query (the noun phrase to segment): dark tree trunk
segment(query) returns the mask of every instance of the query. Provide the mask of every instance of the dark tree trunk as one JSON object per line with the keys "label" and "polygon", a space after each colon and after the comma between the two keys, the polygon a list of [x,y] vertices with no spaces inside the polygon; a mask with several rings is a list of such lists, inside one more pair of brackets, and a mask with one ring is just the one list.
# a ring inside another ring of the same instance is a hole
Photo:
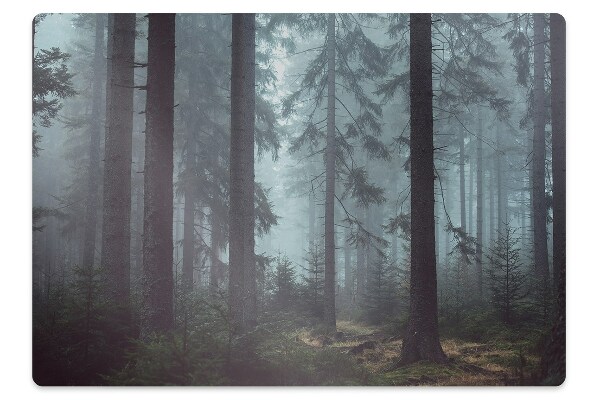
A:
{"label": "dark tree trunk", "polygon": [[473,235],[473,210],[474,180],[474,176],[473,171],[474,167],[473,156],[472,137],[469,142],[469,187],[468,210],[468,231],[471,236]]}
{"label": "dark tree trunk", "polygon": [[173,304],[173,160],[174,106],[175,42],[175,14],[149,14],[148,33],[148,62],[144,180],[144,223],[143,246],[143,300],[141,320],[141,334],[144,338],[151,333],[166,333],[174,328]]}
{"label": "dark tree trunk", "polygon": [[[366,247],[362,244],[357,241],[356,246],[356,302],[360,304],[365,294],[366,282]],[[363,224],[367,224],[367,209],[363,209]]]}
{"label": "dark tree trunk", "polygon": [[335,259],[334,214],[335,188],[335,159],[336,155],[335,142],[335,61],[336,54],[335,49],[335,14],[329,14],[328,19],[327,46],[327,55],[328,59],[327,72],[327,124],[326,167],[325,222],[325,266],[324,289],[324,324],[329,331],[335,332],[336,328],[335,301]]}
{"label": "dark tree trunk", "polygon": [[129,304],[130,282],[130,225],[131,203],[131,175],[132,153],[134,63],[135,30],[136,14],[113,14],[113,38],[109,42],[109,70],[110,88],[106,90],[108,95],[107,126],[105,141],[102,244],[101,255],[101,264],[107,273],[109,297],[122,311],[123,322],[127,324]]}
{"label": "dark tree trunk", "polygon": [[497,190],[496,188],[497,199],[496,203],[497,211],[498,237],[504,236],[504,229],[508,226],[504,225],[507,221],[507,201],[504,177],[504,147],[499,122],[496,125],[496,158]]}
{"label": "dark tree trunk", "polygon": [[435,255],[434,206],[434,186],[432,84],[431,39],[431,14],[410,14],[410,124],[411,128],[410,143],[411,165],[411,222],[411,266],[410,289],[410,307],[408,325],[401,353],[401,363],[406,364],[424,360],[440,363],[444,363],[448,361],[442,350],[439,339],[437,315],[437,285]]}
{"label": "dark tree trunk", "polygon": [[476,188],[477,195],[476,208],[477,217],[476,218],[476,258],[475,272],[476,278],[476,296],[478,301],[482,301],[483,291],[483,280],[482,257],[483,231],[483,147],[483,143],[482,138],[483,134],[482,123],[482,118],[479,114],[478,119],[477,154],[477,165]]}
{"label": "dark tree trunk", "polygon": [[309,193],[309,220],[308,235],[309,251],[315,251],[315,211],[315,197],[313,189]]}
{"label": "dark tree trunk", "polygon": [[558,385],[564,381],[566,374],[566,298],[565,294],[566,276],[566,164],[566,44],[565,20],[561,15],[552,13],[550,17],[551,74],[552,134],[552,162],[553,184],[553,263],[554,273],[553,277],[558,296],[558,307],[557,319],[552,330],[551,341],[542,359],[542,377],[545,384]]}
{"label": "dark tree trunk", "polygon": [[83,254],[82,264],[85,269],[94,265],[96,238],[96,232],[98,209],[98,189],[100,181],[100,157],[101,123],[102,79],[103,75],[102,71],[104,64],[104,14],[96,14],[96,24],[93,71],[94,79],[92,85],[93,96],[92,99],[92,121],[90,135],[88,178],[86,201]]}
{"label": "dark tree trunk", "polygon": [[195,232],[194,226],[195,218],[195,208],[196,204],[193,185],[193,170],[195,167],[195,155],[196,143],[191,132],[191,128],[189,128],[187,143],[187,152],[185,162],[184,202],[183,233],[183,242],[182,281],[184,289],[189,292],[193,287],[193,267],[195,252],[195,244],[194,246]]}
{"label": "dark tree trunk", "polygon": [[346,227],[345,229],[344,242],[344,282],[345,302],[347,303],[349,299],[351,299],[353,288],[352,270],[351,251],[350,246],[348,242],[350,238],[350,228]]}
{"label": "dark tree trunk", "polygon": [[533,230],[534,236],[534,271],[539,278],[546,278],[549,274],[546,218],[545,173],[545,104],[544,71],[545,53],[544,49],[545,43],[545,14],[534,14],[534,81],[533,96],[534,108],[534,125],[532,171]]}
{"label": "dark tree trunk", "polygon": [[559,294],[559,310],[565,311],[565,300],[564,296],[566,264],[566,75],[565,20],[560,14],[551,14],[550,21],[551,43],[552,93],[552,162],[553,184],[553,255],[554,281]]}
{"label": "dark tree trunk", "polygon": [[459,175],[460,183],[459,181],[460,193],[460,215],[461,227],[466,233],[466,210],[465,177],[464,162],[465,164],[464,137],[464,131],[462,127],[459,127]]}
{"label": "dark tree trunk", "polygon": [[211,223],[210,240],[211,244],[210,255],[210,280],[209,287],[211,295],[216,295],[219,285],[222,280],[223,276],[220,263],[219,256],[220,228],[218,215],[213,211],[211,211]]}
{"label": "dark tree trunk", "polygon": [[230,200],[229,223],[229,259],[230,271],[229,280],[230,312],[234,333],[242,333],[256,324],[257,314],[256,281],[256,270],[254,258],[254,129],[255,107],[255,14],[232,14],[232,57],[231,90],[231,136],[230,159]]}
{"label": "dark tree trunk", "polygon": [[494,241],[497,237],[497,231],[495,227],[495,218],[496,214],[495,211],[496,209],[494,203],[494,175],[492,159],[491,154],[488,160],[488,170],[489,174],[488,183],[489,209],[489,237],[488,239],[490,248],[492,248]]}

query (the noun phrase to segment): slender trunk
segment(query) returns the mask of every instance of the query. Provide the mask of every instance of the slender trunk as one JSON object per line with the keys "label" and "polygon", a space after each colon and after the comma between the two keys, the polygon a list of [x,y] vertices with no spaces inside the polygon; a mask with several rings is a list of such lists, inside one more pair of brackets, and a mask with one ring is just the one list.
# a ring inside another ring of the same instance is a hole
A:
{"label": "slender trunk", "polygon": [[437,315],[437,285],[435,255],[434,210],[433,114],[432,105],[432,70],[431,53],[432,49],[431,32],[431,14],[410,14],[410,120],[411,128],[410,143],[411,165],[411,227],[411,265],[410,288],[410,307],[408,325],[401,353],[401,363],[405,364],[423,360],[444,363],[448,360],[442,350],[439,339]]}
{"label": "slender trunk", "polygon": [[141,319],[141,332],[142,338],[153,332],[162,333],[168,332],[174,328],[173,303],[173,165],[174,99],[175,47],[175,14],[149,14],[148,31],[148,60],[144,180],[144,223],[143,246],[143,301]]}
{"label": "slender trunk", "polygon": [[232,62],[231,85],[231,135],[230,158],[230,200],[229,223],[229,257],[230,273],[229,277],[230,313],[234,333],[242,333],[256,324],[257,314],[256,281],[256,270],[254,258],[254,129],[255,107],[255,14],[232,14]]}
{"label": "slender trunk", "polygon": [[211,223],[210,240],[211,244],[210,255],[210,292],[213,296],[216,294],[222,279],[222,274],[219,257],[219,235],[220,229],[218,215],[213,211],[211,211]]}
{"label": "slender trunk", "polygon": [[[356,246],[356,298],[357,303],[361,303],[365,293],[366,269],[366,247],[362,244],[357,241]],[[367,212],[365,208],[363,211],[363,223],[366,223],[366,216]]]}
{"label": "slender trunk", "polygon": [[488,183],[489,209],[489,236],[488,240],[489,246],[492,249],[495,238],[497,238],[497,231],[495,227],[495,216],[494,195],[494,174],[491,153],[488,159],[488,170],[489,174]]}
{"label": "slender trunk", "polygon": [[309,221],[308,234],[309,252],[315,250],[314,246],[315,242],[315,196],[312,190],[309,193]]}
{"label": "slender trunk", "polygon": [[474,176],[473,171],[474,167],[473,156],[472,139],[470,139],[469,144],[469,186],[468,209],[468,231],[470,235],[473,235],[473,210],[474,180]]}
{"label": "slender trunk", "polygon": [[497,193],[497,222],[499,235],[504,235],[504,229],[508,226],[504,225],[507,221],[507,201],[504,177],[504,147],[499,122],[496,125],[496,160],[497,186],[496,195]]}
{"label": "slender trunk", "polygon": [[534,14],[534,95],[533,99],[534,105],[534,125],[532,175],[533,228],[534,238],[534,271],[539,278],[546,278],[549,272],[548,267],[548,253],[546,217],[545,176],[545,92],[544,86],[545,38],[544,30],[545,26],[545,14]]}
{"label": "slender trunk", "polygon": [[325,267],[324,290],[324,323],[327,329],[334,332],[336,328],[335,303],[335,249],[334,226],[335,169],[335,159],[336,155],[335,142],[335,59],[336,55],[335,50],[335,14],[328,14],[327,53],[328,60],[327,73],[327,129],[326,162],[326,186],[325,209]]}
{"label": "slender trunk", "polygon": [[554,282],[559,294],[559,310],[564,313],[565,305],[564,291],[566,267],[566,133],[566,62],[565,39],[565,21],[560,14],[550,14],[551,41],[552,95],[552,156],[553,190],[553,254]]}
{"label": "slender trunk", "polygon": [[86,200],[86,208],[84,234],[83,256],[83,260],[82,264],[85,269],[94,265],[96,237],[96,230],[98,210],[98,189],[100,178],[100,152],[101,130],[101,111],[102,89],[102,79],[104,41],[104,14],[96,14],[96,24],[93,71],[94,77],[92,85],[93,96],[92,99],[92,118],[89,153],[88,180]]}
{"label": "slender trunk", "polygon": [[476,191],[477,195],[476,208],[476,222],[477,226],[476,231],[476,263],[475,267],[476,283],[476,296],[479,302],[482,300],[483,292],[483,280],[482,257],[483,231],[483,144],[482,137],[483,133],[482,124],[482,117],[479,113],[478,122],[477,150],[477,162]]}
{"label": "slender trunk", "polygon": [[182,281],[184,290],[188,291],[193,288],[193,266],[195,251],[194,239],[195,239],[194,227],[195,217],[195,208],[196,204],[192,179],[195,166],[195,153],[196,143],[192,137],[191,130],[188,132],[187,151],[185,162],[184,188],[183,246]]}
{"label": "slender trunk", "polygon": [[347,303],[351,297],[353,289],[352,271],[351,252],[350,246],[348,242],[350,239],[350,228],[346,226],[345,230],[344,241],[344,282],[345,302]]}
{"label": "slender trunk", "polygon": [[566,75],[565,20],[560,14],[550,14],[550,23],[551,66],[552,70],[551,81],[552,92],[551,96],[552,108],[552,157],[553,193],[553,277],[558,299],[557,309],[557,317],[552,330],[550,342],[541,361],[542,369],[541,374],[544,384],[559,385],[564,382],[566,371],[565,359],[566,349],[566,300],[565,296],[566,272],[566,250],[565,246],[566,234],[565,226],[566,210],[565,183],[566,161]]}
{"label": "slender trunk", "polygon": [[107,127],[105,141],[102,244],[101,255],[101,264],[107,274],[109,289],[109,297],[122,311],[122,323],[128,324],[130,283],[130,245],[131,187],[133,105],[135,26],[135,14],[116,14],[108,20],[113,22],[112,40],[109,40],[109,71],[110,87],[107,91],[108,96]]}
{"label": "slender trunk", "polygon": [[461,126],[459,129],[459,175],[460,183],[459,181],[460,195],[460,216],[461,226],[462,230],[466,232],[466,217],[465,184],[465,174],[464,165],[465,161],[464,150],[464,131]]}

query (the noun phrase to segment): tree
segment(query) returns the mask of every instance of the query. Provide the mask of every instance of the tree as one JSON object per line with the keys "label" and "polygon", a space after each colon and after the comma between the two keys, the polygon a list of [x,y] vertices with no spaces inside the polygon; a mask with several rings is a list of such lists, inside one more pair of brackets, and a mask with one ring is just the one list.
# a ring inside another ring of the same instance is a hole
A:
{"label": "tree", "polygon": [[230,184],[229,235],[229,279],[230,313],[235,333],[242,333],[257,323],[256,270],[254,248],[254,138],[255,114],[255,14],[233,14],[232,20],[231,110]]}
{"label": "tree", "polygon": [[483,226],[483,139],[483,131],[481,111],[478,112],[478,133],[476,149],[477,157],[476,191],[477,192],[476,211],[476,254],[475,258],[476,262],[475,268],[476,282],[476,292],[477,300],[481,302],[483,295],[483,271],[482,264]]}
{"label": "tree", "polygon": [[490,299],[491,305],[499,312],[502,322],[506,324],[511,324],[514,320],[514,313],[520,302],[525,296],[524,289],[526,277],[522,270],[522,265],[520,261],[520,249],[516,247],[519,239],[516,235],[517,228],[511,227],[507,221],[502,228],[498,229],[498,235],[493,247],[489,256],[490,266],[488,272],[489,279]]}
{"label": "tree", "polygon": [[560,14],[551,13],[550,18],[551,73],[552,139],[553,215],[553,255],[554,283],[558,295],[557,308],[557,317],[551,332],[549,343],[542,357],[541,363],[543,384],[559,385],[565,380],[566,372],[566,233],[566,195],[565,191],[566,177],[566,41],[565,20]]}
{"label": "tree", "polygon": [[93,86],[92,111],[92,123],[90,129],[89,159],[85,222],[84,240],[83,249],[83,259],[82,264],[85,268],[93,265],[95,256],[96,234],[96,226],[98,210],[98,188],[101,175],[100,164],[101,118],[101,110],[103,75],[102,71],[104,64],[103,56],[104,40],[104,14],[96,14],[95,23],[95,36],[93,70],[94,74]]}
{"label": "tree", "polygon": [[335,301],[335,239],[334,234],[335,230],[334,221],[336,141],[335,136],[335,60],[336,56],[335,43],[335,14],[329,14],[327,24],[327,127],[325,156],[326,162],[325,172],[326,176],[325,203],[325,270],[324,293],[324,322],[326,327],[332,332],[336,332]]}
{"label": "tree", "polygon": [[432,67],[431,14],[410,14],[410,124],[411,184],[411,221],[420,221],[411,225],[410,311],[407,329],[401,352],[401,364],[407,364],[422,360],[427,360],[438,363],[444,363],[448,360],[442,350],[439,339],[437,315],[437,290],[435,248],[434,193],[432,79]]}
{"label": "tree", "polygon": [[534,270],[538,278],[546,279],[549,273],[548,260],[547,231],[546,227],[547,219],[547,213],[545,183],[545,169],[546,149],[545,132],[546,118],[545,95],[545,71],[544,67],[545,61],[545,14],[534,14],[534,56],[533,101],[534,112],[533,117],[534,129],[533,138],[532,175],[533,228],[534,238]]}
{"label": "tree", "polygon": [[32,95],[33,133],[32,141],[33,157],[38,157],[40,149],[38,145],[41,138],[36,129],[38,124],[43,127],[51,127],[53,119],[57,116],[62,106],[61,100],[74,96],[77,93],[73,87],[72,80],[73,74],[69,72],[66,63],[70,57],[70,54],[62,52],[58,47],[53,47],[49,50],[43,49],[35,53],[35,40],[36,28],[39,24],[48,14],[40,14],[33,18],[32,27],[32,54],[33,61],[32,74]]}
{"label": "tree", "polygon": [[[370,183],[365,168],[346,162],[346,157],[352,158],[355,144],[351,143],[358,139],[361,143],[357,146],[365,150],[372,157],[389,159],[389,152],[379,138],[383,129],[379,120],[382,115],[381,106],[370,98],[365,92],[365,80],[384,76],[386,72],[386,63],[383,50],[376,45],[363,33],[361,25],[356,16],[349,14],[302,14],[298,15],[285,15],[272,19],[272,26],[287,26],[295,29],[304,37],[318,33],[324,34],[325,42],[313,49],[317,54],[308,64],[298,88],[283,100],[282,117],[287,118],[296,112],[295,107],[304,99],[308,120],[301,135],[293,139],[290,151],[294,153],[307,146],[311,155],[324,154],[325,171],[314,179],[320,179],[325,175],[325,210],[324,227],[326,276],[325,280],[324,323],[330,332],[336,331],[335,314],[335,203],[349,197],[353,198],[362,209],[373,203],[382,204],[385,200],[382,189]],[[350,238],[351,242],[360,246],[377,239],[364,228],[357,217],[348,213],[345,207],[346,215],[345,222],[357,227]],[[336,110],[343,110],[352,121],[345,124],[345,133],[336,124]],[[338,197],[335,192],[336,180],[344,183],[344,193]],[[342,92],[351,96],[359,110],[354,110],[351,103],[342,96]],[[325,115],[319,114],[319,109],[326,99]],[[326,131],[323,135],[322,123],[326,123]],[[324,140],[325,147],[319,147]]]}
{"label": "tree", "polygon": [[109,106],[105,144],[103,198],[103,218],[101,264],[107,275],[109,297],[123,312],[120,318],[122,324],[128,324],[130,284],[130,231],[132,140],[134,68],[135,30],[136,18],[135,14],[115,14],[113,18],[112,55],[109,72],[110,88],[107,92],[110,98],[107,102]]}
{"label": "tree", "polygon": [[167,333],[174,327],[173,303],[173,155],[175,46],[175,14],[149,14],[148,37],[148,61],[144,179],[143,278],[143,300],[141,320],[141,336],[146,337],[151,333]]}

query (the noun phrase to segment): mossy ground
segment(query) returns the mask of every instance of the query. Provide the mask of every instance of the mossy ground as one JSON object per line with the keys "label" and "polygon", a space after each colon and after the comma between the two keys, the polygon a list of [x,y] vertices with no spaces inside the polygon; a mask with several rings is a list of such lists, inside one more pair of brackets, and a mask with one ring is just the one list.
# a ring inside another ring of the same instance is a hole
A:
{"label": "mossy ground", "polygon": [[[337,328],[341,334],[336,338],[330,337],[308,330],[301,330],[296,333],[294,341],[307,348],[309,353],[322,352],[330,357],[337,352],[345,358],[345,364],[352,362],[356,367],[346,369],[355,373],[359,372],[360,380],[356,380],[356,376],[350,376],[338,382],[329,381],[328,384],[341,385],[349,384],[368,385],[390,385],[462,386],[501,385],[530,385],[538,369],[539,359],[533,352],[532,347],[528,341],[515,341],[497,340],[486,343],[481,343],[453,338],[442,339],[442,348],[450,360],[448,364],[440,365],[424,361],[401,367],[396,366],[399,359],[402,342],[400,336],[391,336],[380,331],[376,328],[347,321],[338,321]],[[366,342],[374,342],[371,348],[366,348],[353,354],[351,350]]]}

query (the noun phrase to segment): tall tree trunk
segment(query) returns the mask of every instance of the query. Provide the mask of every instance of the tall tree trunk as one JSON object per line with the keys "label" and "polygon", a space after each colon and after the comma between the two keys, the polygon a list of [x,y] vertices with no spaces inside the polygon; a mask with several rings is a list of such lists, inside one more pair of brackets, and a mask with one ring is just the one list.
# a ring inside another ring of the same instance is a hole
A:
{"label": "tall tree trunk", "polygon": [[466,233],[466,217],[465,184],[465,174],[464,165],[465,161],[464,150],[464,131],[462,127],[459,127],[459,175],[460,183],[459,181],[460,193],[460,215],[461,227]]}
{"label": "tall tree trunk", "polygon": [[219,240],[220,226],[218,216],[215,212],[211,210],[211,223],[210,240],[211,244],[210,253],[210,280],[209,287],[211,295],[215,295],[216,294],[222,279],[222,274],[219,257]]}
{"label": "tall tree trunk", "polygon": [[100,178],[100,157],[101,123],[102,79],[103,75],[102,71],[104,64],[103,60],[104,42],[104,14],[96,14],[95,38],[93,72],[94,76],[92,89],[93,93],[92,102],[92,118],[89,153],[88,180],[86,200],[86,208],[84,234],[83,257],[82,264],[85,269],[94,265],[96,238],[96,230],[98,210],[98,189]]}
{"label": "tall tree trunk", "polygon": [[550,343],[542,359],[542,377],[546,384],[559,385],[564,381],[566,372],[566,298],[565,294],[566,270],[566,178],[566,51],[565,20],[561,15],[552,13],[550,17],[551,73],[552,137],[553,206],[553,279],[558,294],[557,317],[552,330]]}
{"label": "tall tree trunk", "polygon": [[437,283],[435,258],[434,203],[434,187],[432,86],[431,37],[431,14],[410,14],[410,122],[411,128],[410,143],[411,165],[411,227],[411,265],[410,288],[410,307],[408,325],[401,353],[401,363],[405,364],[423,360],[441,363],[448,362],[439,341],[437,314]]}
{"label": "tall tree trunk", "polygon": [[[361,304],[364,294],[365,296],[366,282],[366,246],[365,246],[357,241],[356,244],[356,300],[357,304]],[[366,224],[367,220],[367,209],[363,209],[363,224]]]}
{"label": "tall tree trunk", "polygon": [[232,62],[231,85],[231,131],[230,164],[230,200],[229,223],[229,258],[230,274],[229,278],[230,312],[234,333],[242,333],[255,324],[257,319],[256,270],[254,255],[254,129],[255,107],[255,14],[232,14]]}
{"label": "tall tree trunk", "polygon": [[497,193],[497,214],[498,234],[504,237],[505,235],[504,229],[506,228],[507,218],[507,195],[504,178],[504,144],[499,122],[496,125],[496,155]]}
{"label": "tall tree trunk", "polygon": [[534,14],[534,86],[533,90],[534,114],[534,126],[532,172],[533,231],[534,235],[534,271],[539,278],[546,278],[549,274],[546,218],[547,212],[546,207],[545,184],[545,103],[544,73],[545,51],[545,18],[544,14]]}
{"label": "tall tree trunk", "polygon": [[476,222],[477,226],[476,231],[476,263],[475,267],[476,283],[476,292],[477,300],[481,302],[483,295],[483,280],[482,257],[483,231],[483,157],[483,143],[482,139],[483,133],[481,111],[479,111],[478,122],[477,150],[477,162],[476,191],[477,195],[476,208]]}
{"label": "tall tree trunk", "polygon": [[350,246],[348,242],[350,239],[350,228],[346,226],[345,230],[344,241],[344,282],[345,302],[347,305],[351,298],[353,290],[352,268],[351,251]]}
{"label": "tall tree trunk", "polygon": [[188,128],[187,152],[185,161],[184,190],[183,244],[182,279],[184,290],[190,291],[193,287],[193,265],[195,253],[195,247],[194,243],[195,235],[194,231],[195,213],[196,204],[193,185],[193,170],[195,167],[195,155],[196,143],[191,132],[191,128]]}
{"label": "tall tree trunk", "polygon": [[315,219],[316,215],[315,210],[315,195],[312,189],[309,193],[309,221],[308,234],[309,252],[315,251]]}
{"label": "tall tree trunk", "polygon": [[488,160],[488,170],[489,174],[488,183],[489,209],[489,245],[493,249],[494,241],[497,237],[497,231],[495,227],[495,211],[496,209],[494,205],[494,171],[491,154]]}
{"label": "tall tree trunk", "polygon": [[335,160],[336,156],[335,141],[335,62],[336,55],[335,48],[335,14],[329,14],[328,19],[327,46],[327,56],[328,60],[327,71],[327,110],[326,165],[326,185],[325,208],[325,266],[324,289],[324,324],[328,330],[334,332],[336,328],[335,303],[335,253],[334,220],[335,182]]}
{"label": "tall tree trunk", "polygon": [[141,332],[142,338],[153,332],[162,333],[168,332],[174,328],[173,303],[173,160],[174,106],[175,44],[175,14],[149,14],[148,33],[148,62],[144,180],[144,223],[143,246],[143,300],[141,320]]}
{"label": "tall tree trunk", "polygon": [[108,96],[107,127],[105,141],[102,244],[101,255],[101,264],[107,273],[109,297],[122,311],[120,319],[122,323],[128,324],[129,312],[130,274],[130,245],[131,184],[133,106],[135,23],[136,14],[113,14],[113,38],[109,42],[109,71],[110,87],[107,91]]}
{"label": "tall tree trunk", "polygon": [[566,75],[565,20],[561,15],[552,13],[550,18],[551,48],[552,88],[552,156],[553,190],[553,263],[554,273],[553,277],[555,285],[559,293],[559,308],[564,312],[565,303],[564,292],[566,265]]}
{"label": "tall tree trunk", "polygon": [[468,229],[469,235],[473,236],[473,210],[474,180],[474,176],[473,171],[474,167],[473,156],[472,137],[469,141],[469,187],[468,210]]}

